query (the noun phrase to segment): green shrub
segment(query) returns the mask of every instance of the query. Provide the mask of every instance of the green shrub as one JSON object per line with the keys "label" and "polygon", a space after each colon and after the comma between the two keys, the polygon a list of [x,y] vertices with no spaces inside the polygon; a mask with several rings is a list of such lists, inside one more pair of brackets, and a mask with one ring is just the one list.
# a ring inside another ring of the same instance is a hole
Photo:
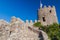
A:
{"label": "green shrub", "polygon": [[47,33],[49,38],[51,39],[49,40],[60,40],[60,24],[54,23],[50,25],[46,26],[41,25],[41,24],[42,23],[38,22],[33,25],[36,27],[42,28],[43,31]]}

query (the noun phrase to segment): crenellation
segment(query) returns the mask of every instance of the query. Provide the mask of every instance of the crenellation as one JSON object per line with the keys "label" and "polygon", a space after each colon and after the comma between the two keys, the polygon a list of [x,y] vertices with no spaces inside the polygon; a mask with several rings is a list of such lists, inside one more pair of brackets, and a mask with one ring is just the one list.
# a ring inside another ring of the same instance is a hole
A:
{"label": "crenellation", "polygon": [[32,19],[31,21],[30,19],[30,23],[33,23]]}
{"label": "crenellation", "polygon": [[20,18],[17,18],[17,21],[21,21]]}
{"label": "crenellation", "polygon": [[12,23],[18,20],[16,18],[14,15],[11,19],[11,21]]}
{"label": "crenellation", "polygon": [[26,23],[29,23],[29,20],[26,20]]}
{"label": "crenellation", "polygon": [[34,23],[37,23],[37,20],[35,20]]}
{"label": "crenellation", "polygon": [[49,8],[51,8],[50,4],[48,7]]}
{"label": "crenellation", "polygon": [[55,8],[54,4],[52,7],[53,8]]}
{"label": "crenellation", "polygon": [[47,8],[47,6],[45,4],[43,8]]}

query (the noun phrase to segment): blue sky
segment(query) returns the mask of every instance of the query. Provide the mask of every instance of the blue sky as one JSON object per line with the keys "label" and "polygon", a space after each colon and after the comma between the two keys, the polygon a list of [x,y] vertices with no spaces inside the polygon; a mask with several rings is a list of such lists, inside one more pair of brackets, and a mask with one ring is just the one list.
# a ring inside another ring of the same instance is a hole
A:
{"label": "blue sky", "polygon": [[[23,20],[25,21],[26,19],[31,20],[35,21],[33,20],[37,19],[37,11],[40,5],[40,0],[0,0],[0,19],[5,19],[6,21],[10,21],[11,17],[14,16],[19,17]],[[55,5],[56,7],[57,14],[59,22],[60,24],[60,7],[59,3],[60,5],[60,0],[41,0],[43,4],[44,5],[48,5],[46,6],[51,5],[51,6]]]}

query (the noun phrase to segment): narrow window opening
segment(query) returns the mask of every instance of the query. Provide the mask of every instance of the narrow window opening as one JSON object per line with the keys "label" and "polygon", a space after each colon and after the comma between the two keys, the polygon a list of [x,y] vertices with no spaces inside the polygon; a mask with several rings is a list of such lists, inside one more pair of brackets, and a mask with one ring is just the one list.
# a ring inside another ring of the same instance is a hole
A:
{"label": "narrow window opening", "polygon": [[52,12],[50,9],[50,14]]}
{"label": "narrow window opening", "polygon": [[43,19],[44,23],[46,21],[44,16]]}

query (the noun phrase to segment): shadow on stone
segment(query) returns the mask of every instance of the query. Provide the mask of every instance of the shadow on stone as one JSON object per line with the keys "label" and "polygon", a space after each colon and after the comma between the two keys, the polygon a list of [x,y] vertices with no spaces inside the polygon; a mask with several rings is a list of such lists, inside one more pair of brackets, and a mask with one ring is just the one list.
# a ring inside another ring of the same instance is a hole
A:
{"label": "shadow on stone", "polygon": [[43,32],[39,32],[39,36],[37,36],[41,39],[38,40],[44,40],[42,33]]}

